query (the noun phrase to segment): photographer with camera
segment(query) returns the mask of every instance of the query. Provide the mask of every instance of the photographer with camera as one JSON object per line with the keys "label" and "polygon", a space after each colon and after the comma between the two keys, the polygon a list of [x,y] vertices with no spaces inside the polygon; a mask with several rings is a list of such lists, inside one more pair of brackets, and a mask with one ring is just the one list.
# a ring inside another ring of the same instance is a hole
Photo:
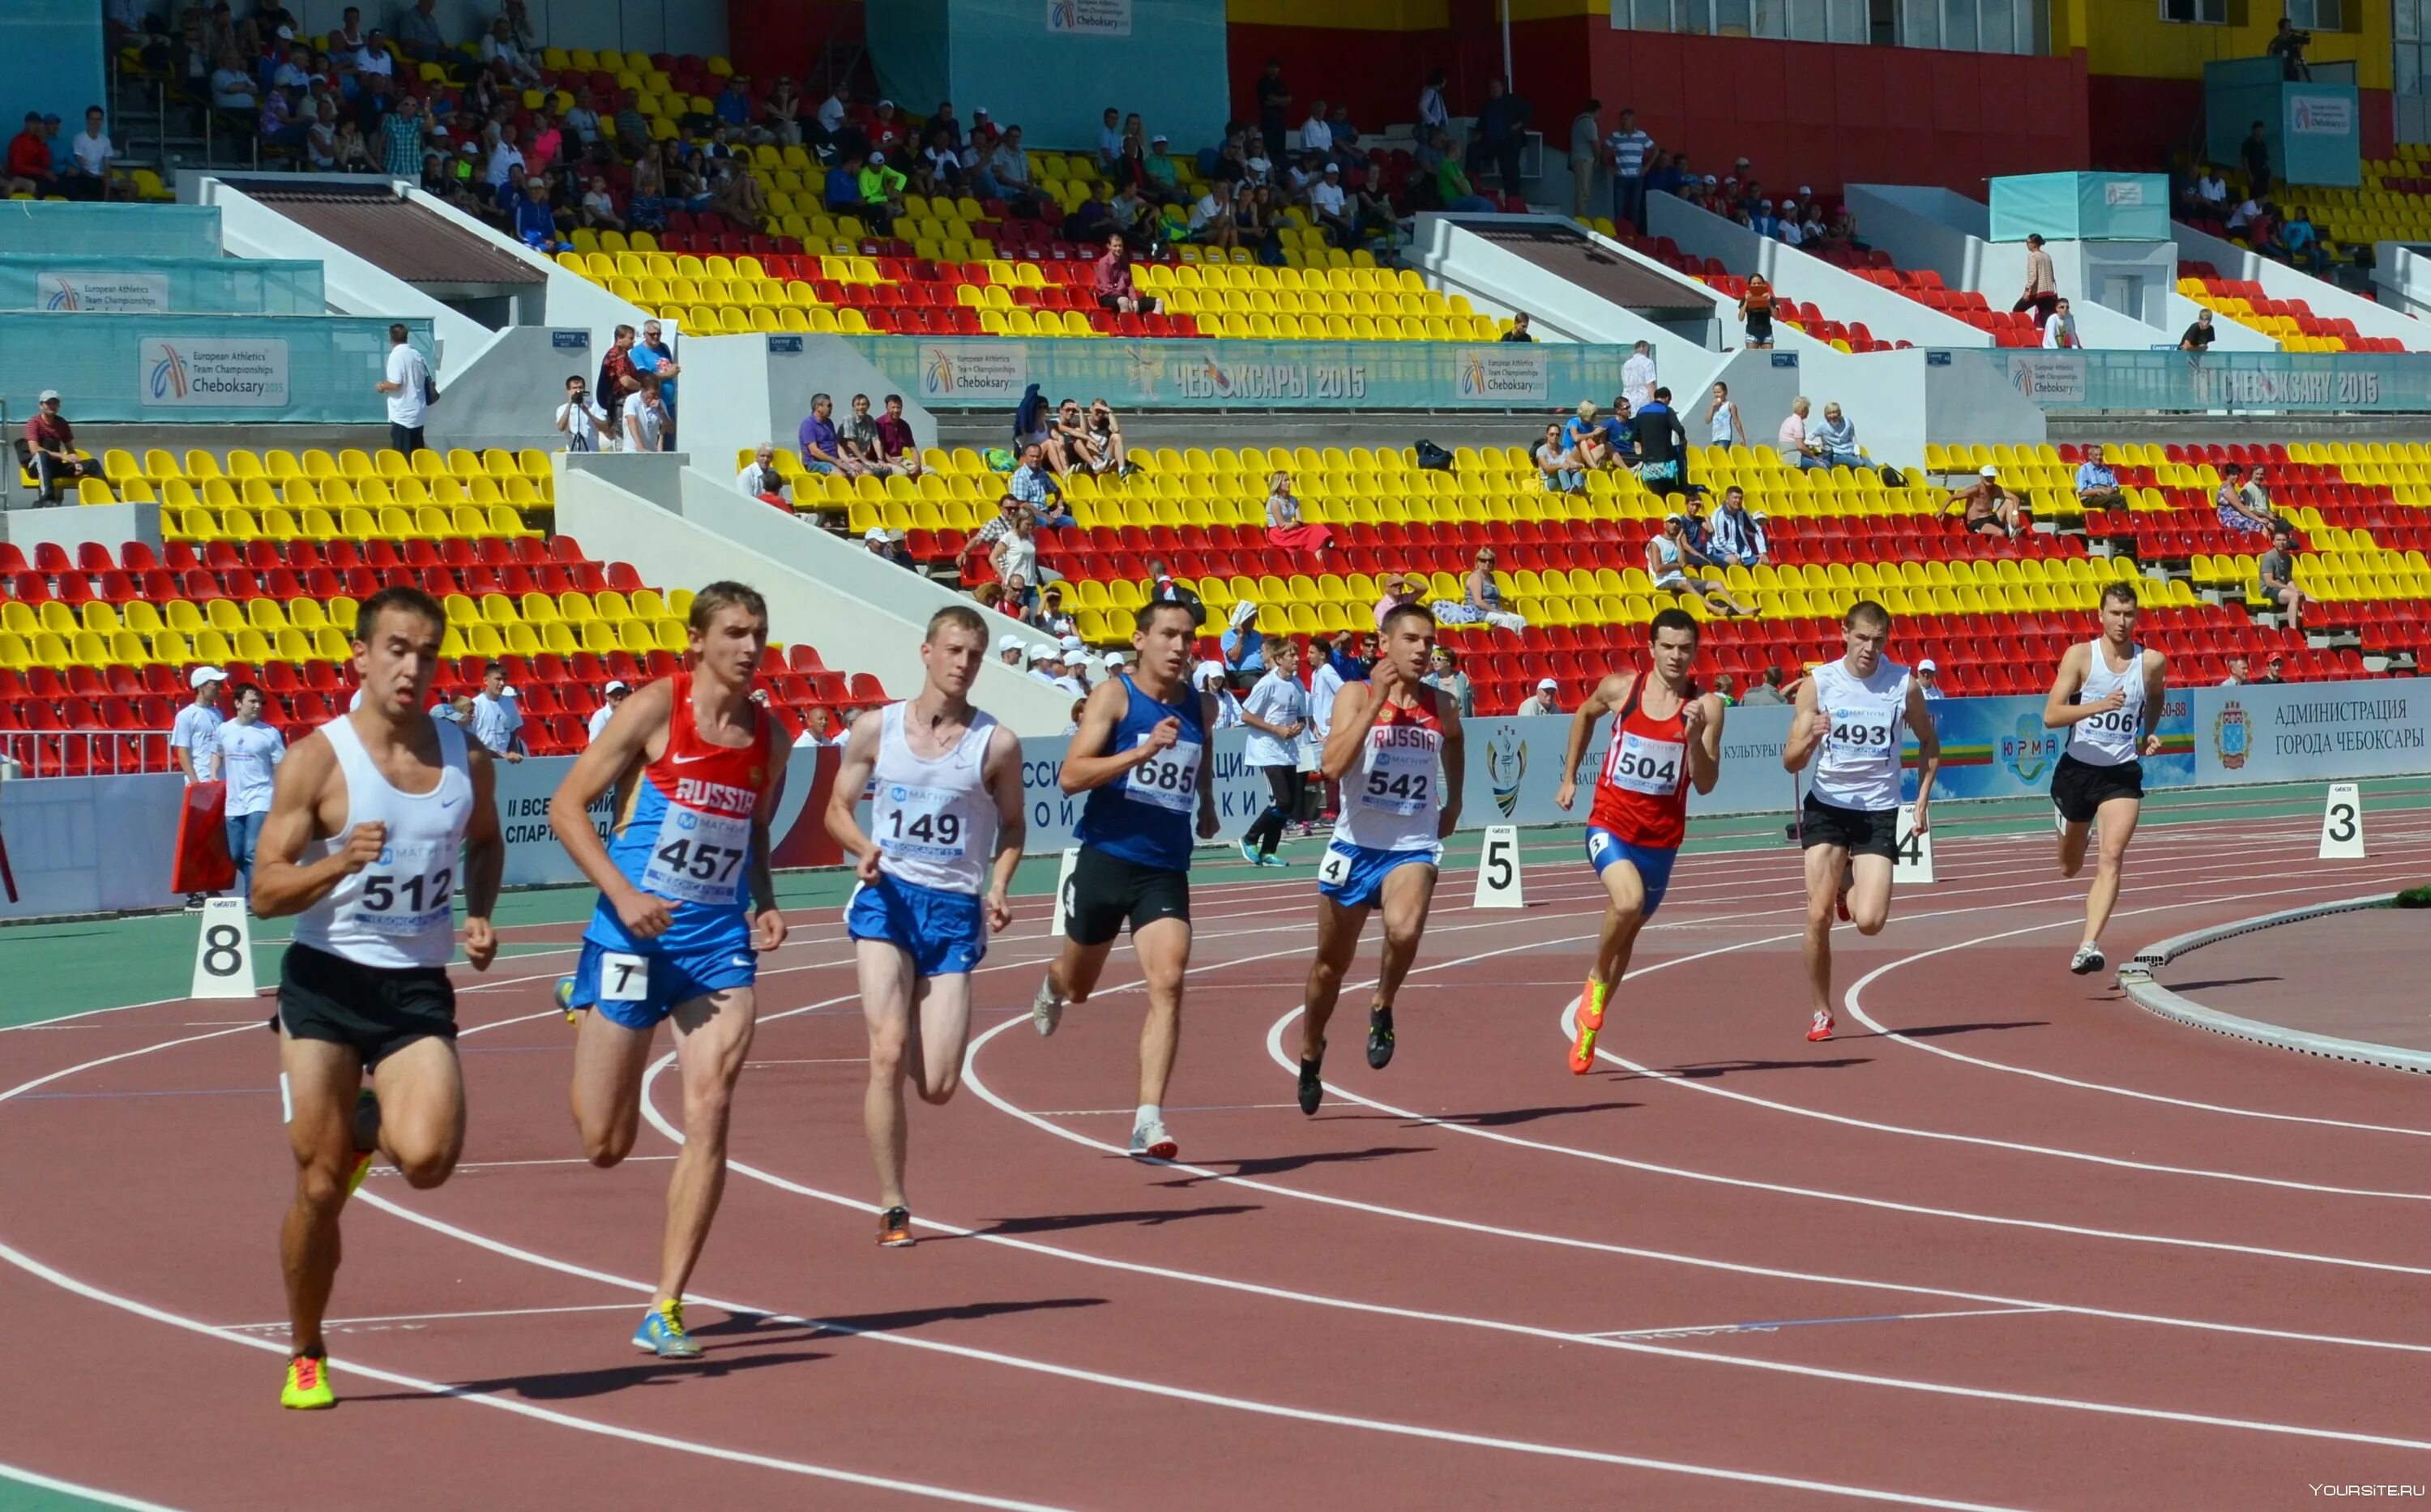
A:
{"label": "photographer with camera", "polygon": [[2281,59],[2285,79],[2291,82],[2310,80],[2309,66],[2302,54],[2313,40],[2311,32],[2295,30],[2289,19],[2282,16],[2272,40],[2266,45],[2266,55]]}

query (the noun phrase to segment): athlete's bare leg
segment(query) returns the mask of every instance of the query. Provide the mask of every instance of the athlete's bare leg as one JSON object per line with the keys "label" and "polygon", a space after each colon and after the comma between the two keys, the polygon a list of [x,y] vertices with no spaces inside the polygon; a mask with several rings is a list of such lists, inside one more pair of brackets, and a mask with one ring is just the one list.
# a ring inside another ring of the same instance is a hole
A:
{"label": "athlete's bare leg", "polygon": [[682,1091],[684,1140],[670,1179],[658,1301],[680,1300],[717,1208],[725,1181],[731,1096],[753,1037],[757,999],[751,986],[712,992],[679,1005],[669,1020],[674,1030]]}
{"label": "athlete's bare leg", "polygon": [[1390,870],[1382,887],[1382,910],[1385,931],[1381,969],[1371,1002],[1372,1007],[1391,1009],[1400,985],[1412,965],[1429,915],[1438,873],[1436,866],[1412,862]]}
{"label": "athlete's bare leg", "polygon": [[583,1013],[578,1034],[570,1103],[586,1156],[597,1168],[612,1168],[629,1155],[637,1138],[642,1078],[655,1037],[655,1029],[639,1030],[618,1023],[595,1008]]}
{"label": "athlete's bare leg", "polygon": [[1849,861],[1845,847],[1817,844],[1802,852],[1807,901],[1802,954],[1809,981],[1813,1011],[1831,1014],[1832,950],[1830,938],[1840,883]]}
{"label": "athlete's bare leg", "polygon": [[859,970],[870,1041],[870,1075],[864,1100],[864,1128],[878,1173],[881,1208],[906,1206],[903,1180],[907,1145],[906,1105],[903,1089],[907,1075],[925,1102],[942,1105],[955,1094],[967,1038],[970,995],[967,973],[918,980],[910,954],[888,943],[859,941]]}
{"label": "athlete's bare leg", "polygon": [[1849,859],[1853,880],[1848,897],[1847,904],[1853,925],[1861,935],[1871,936],[1879,933],[1887,923],[1892,893],[1893,862],[1890,857],[1862,853]]}
{"label": "athlete's bare leg", "polygon": [[2123,857],[2140,819],[2140,799],[2121,796],[2103,802],[2096,814],[2100,836],[2096,875],[2088,890],[2086,908],[2087,923],[2082,944],[2095,944],[2111,917],[2121,886]]}
{"label": "athlete's bare leg", "polygon": [[2071,879],[2078,875],[2084,861],[2092,831],[2091,823],[2064,822],[2057,833],[2057,860],[2062,878]]}
{"label": "athlete's bare leg", "polygon": [[346,1183],[356,1158],[352,1144],[352,1115],[360,1080],[360,1064],[352,1048],[325,1041],[294,1039],[281,1033],[281,1065],[293,1108],[287,1130],[296,1168],[295,1189],[281,1230],[281,1258],[290,1310],[293,1352],[301,1354],[323,1348],[322,1322],[341,1258],[340,1214],[346,1197]]}
{"label": "athlete's bare leg", "polygon": [[465,1105],[461,1067],[453,1042],[444,1037],[430,1036],[411,1043],[393,1052],[375,1068],[372,1081],[380,1107],[380,1145],[413,1188],[428,1189],[443,1184],[451,1175],[461,1151],[465,1122]]}
{"label": "athlete's bare leg", "polygon": [[1058,998],[1074,1004],[1085,1001],[1098,982],[1115,942],[1113,938],[1095,945],[1082,945],[1066,938],[1060,953],[1049,966],[1048,979],[1051,990]]}
{"label": "athlete's bare leg", "polygon": [[1344,976],[1354,957],[1371,910],[1369,906],[1347,907],[1331,897],[1318,896],[1316,949],[1305,987],[1300,1058],[1314,1061],[1321,1052],[1326,1028],[1334,1010]]}
{"label": "athlete's bare leg", "polygon": [[1189,921],[1166,916],[1133,931],[1132,942],[1146,983],[1149,1001],[1140,1040],[1139,1100],[1142,1104],[1161,1106],[1170,1079],[1178,1046],[1183,979],[1187,969],[1192,940]]}
{"label": "athlete's bare leg", "polygon": [[1601,875],[1609,901],[1601,925],[1596,956],[1588,977],[1589,982],[1609,988],[1625,977],[1637,934],[1644,925],[1645,884],[1635,865],[1623,859],[1606,866]]}

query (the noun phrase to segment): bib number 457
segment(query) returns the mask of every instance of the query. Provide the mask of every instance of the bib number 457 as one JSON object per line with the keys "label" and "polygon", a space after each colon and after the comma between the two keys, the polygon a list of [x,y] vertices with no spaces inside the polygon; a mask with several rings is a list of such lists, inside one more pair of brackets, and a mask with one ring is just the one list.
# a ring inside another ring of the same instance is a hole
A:
{"label": "bib number 457", "polygon": [[655,860],[670,872],[690,877],[702,882],[722,883],[731,880],[746,854],[746,848],[718,846],[706,842],[679,839],[670,842],[655,852]]}

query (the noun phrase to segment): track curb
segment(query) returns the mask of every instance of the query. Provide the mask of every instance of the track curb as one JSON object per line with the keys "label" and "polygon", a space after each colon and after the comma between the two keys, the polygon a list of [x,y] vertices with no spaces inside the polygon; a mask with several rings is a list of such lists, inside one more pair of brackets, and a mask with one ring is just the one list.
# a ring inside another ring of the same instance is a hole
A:
{"label": "track curb", "polygon": [[2229,1037],[2302,1054],[2431,1075],[2431,1053],[2295,1030],[2211,1009],[2153,980],[2153,973],[2202,947],[2270,928],[2339,914],[2391,907],[2391,895],[2386,893],[2276,912],[2171,936],[2138,950],[2133,960],[2120,968],[2116,981],[2128,999],[2146,1011],[2175,1022]]}

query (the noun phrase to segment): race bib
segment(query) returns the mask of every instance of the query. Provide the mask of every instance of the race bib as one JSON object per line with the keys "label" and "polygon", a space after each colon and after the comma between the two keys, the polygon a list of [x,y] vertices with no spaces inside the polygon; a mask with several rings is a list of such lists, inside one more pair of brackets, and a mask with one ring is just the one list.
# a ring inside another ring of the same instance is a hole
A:
{"label": "race bib", "polygon": [[1348,850],[1330,845],[1320,860],[1318,878],[1320,882],[1339,886],[1348,882],[1354,858]]}
{"label": "race bib", "polygon": [[1851,713],[1834,712],[1825,743],[1836,750],[1853,756],[1878,758],[1886,751],[1896,750],[1900,743],[1900,721],[1885,709]]}
{"label": "race bib", "polygon": [[969,828],[958,803],[958,792],[887,784],[879,789],[872,817],[878,842],[883,853],[896,859],[935,863],[961,861],[967,854]]}
{"label": "race bib", "polygon": [[623,952],[604,952],[600,958],[599,1000],[611,1002],[639,1002],[645,1000],[648,986],[648,963],[642,955]]}
{"label": "race bib", "polygon": [[1622,730],[1620,740],[1610,748],[1604,769],[1604,781],[1610,785],[1629,791],[1657,797],[1668,797],[1678,792],[1685,749],[1684,743],[1651,740],[1634,731]]}
{"label": "race bib", "polygon": [[456,855],[452,849],[444,851],[437,845],[391,846],[361,875],[361,886],[351,911],[353,920],[375,933],[411,937],[449,924],[454,889]]}
{"label": "race bib", "polygon": [[[1188,814],[1195,805],[1197,778],[1202,755],[1200,743],[1178,740],[1173,746],[1151,756],[1125,776],[1125,796],[1133,800],[1174,813]],[[1134,744],[1134,749],[1148,738],[1144,732]]]}
{"label": "race bib", "polygon": [[1434,799],[1436,772],[1434,751],[1426,746],[1371,747],[1357,795],[1361,806],[1406,817],[1431,811]]}
{"label": "race bib", "polygon": [[670,803],[662,820],[641,884],[645,891],[669,899],[708,905],[733,904],[738,900],[738,880],[750,845],[751,820],[746,816],[718,815]]}
{"label": "race bib", "polygon": [[2132,703],[2079,721],[2077,728],[2087,735],[2104,734],[2121,736],[2133,734],[2139,730],[2142,720],[2141,707]]}

